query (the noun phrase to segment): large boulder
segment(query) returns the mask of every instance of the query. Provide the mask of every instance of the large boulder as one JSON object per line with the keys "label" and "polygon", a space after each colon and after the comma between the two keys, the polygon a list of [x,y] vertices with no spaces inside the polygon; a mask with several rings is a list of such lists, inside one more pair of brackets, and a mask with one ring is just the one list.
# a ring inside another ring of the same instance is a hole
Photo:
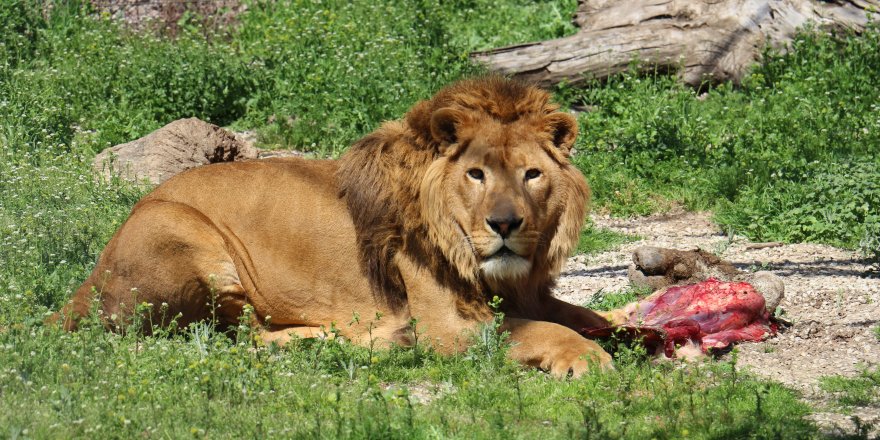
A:
{"label": "large boulder", "polygon": [[142,182],[147,181],[152,184],[158,184],[184,170],[212,163],[237,161],[259,158],[259,150],[250,143],[238,138],[232,133],[217,126],[195,118],[188,118],[175,121],[139,139],[123,144],[108,148],[97,155],[93,162],[93,167],[107,178],[118,176],[127,180]]}

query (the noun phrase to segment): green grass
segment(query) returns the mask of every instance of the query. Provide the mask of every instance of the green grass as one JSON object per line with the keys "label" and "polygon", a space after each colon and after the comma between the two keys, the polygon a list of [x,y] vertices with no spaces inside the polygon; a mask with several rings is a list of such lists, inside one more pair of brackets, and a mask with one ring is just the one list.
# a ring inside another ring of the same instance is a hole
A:
{"label": "green grass", "polygon": [[612,292],[598,291],[584,307],[587,307],[596,310],[606,311],[622,307],[628,304],[636,301],[646,296],[652,292],[642,288],[633,287],[620,291]]}
{"label": "green grass", "polygon": [[585,254],[590,255],[612,250],[623,244],[635,241],[640,237],[621,233],[608,229],[596,227],[591,221],[581,232],[578,245],[576,251],[577,254]]}
{"label": "green grass", "polygon": [[827,392],[833,393],[836,397],[837,403],[845,407],[862,406],[880,406],[880,369],[876,368],[873,370],[865,369],[857,377],[829,376],[823,377],[820,383],[820,387]]}
{"label": "green grass", "polygon": [[[239,129],[256,129],[262,147],[291,147],[327,156],[339,155],[350,143],[451,81],[481,71],[466,60],[469,51],[569,34],[575,1],[418,0],[410,2],[252,1],[235,28],[212,31],[193,20],[173,38],[132,32],[76,1],[56,2],[48,16],[40,1],[0,0],[0,415],[0,436],[19,437],[421,437],[766,438],[818,437],[815,427],[801,418],[812,410],[785,388],[741,374],[730,361],[685,366],[652,363],[637,349],[617,346],[615,372],[593,374],[581,380],[558,381],[508,363],[484,338],[471,353],[443,358],[424,348],[375,353],[335,342],[301,342],[288,349],[253,348],[247,334],[226,336],[203,326],[160,338],[111,334],[97,328],[65,335],[41,326],[46,311],[57,309],[91,270],[101,249],[143,191],[122,182],[95,180],[89,164],[96,151],[142,136],[177,118],[194,116]],[[880,32],[874,29],[859,37],[804,34],[787,57],[770,56],[739,89],[727,85],[711,88],[703,101],[668,77],[625,74],[584,90],[557,89],[560,101],[590,104],[595,110],[580,116],[583,132],[574,160],[590,181],[598,209],[620,216],[649,214],[679,205],[713,209],[727,227],[757,239],[810,240],[861,248],[866,255],[878,256],[878,183]],[[599,253],[632,239],[606,230],[587,228],[578,252]],[[591,307],[614,308],[638,297],[638,291],[599,294]]]}
{"label": "green grass", "polygon": [[133,333],[123,336],[96,328],[65,335],[42,327],[13,327],[0,335],[0,388],[3,394],[0,424],[8,435],[40,438],[187,437],[231,438],[277,436],[300,438],[532,438],[539,436],[550,438],[738,438],[746,434],[755,438],[811,438],[817,435],[814,427],[802,418],[809,410],[793,393],[778,385],[760,382],[742,374],[732,362],[697,364],[682,368],[671,363],[656,365],[639,352],[623,348],[616,353],[618,371],[592,374],[582,380],[558,381],[534,370],[524,370],[503,358],[503,353],[477,349],[463,355],[442,357],[424,349],[381,351],[370,356],[367,350],[333,341],[304,341],[287,348],[262,347],[254,349],[246,331],[232,338],[213,332],[208,325],[193,327],[184,335],[145,338]]}

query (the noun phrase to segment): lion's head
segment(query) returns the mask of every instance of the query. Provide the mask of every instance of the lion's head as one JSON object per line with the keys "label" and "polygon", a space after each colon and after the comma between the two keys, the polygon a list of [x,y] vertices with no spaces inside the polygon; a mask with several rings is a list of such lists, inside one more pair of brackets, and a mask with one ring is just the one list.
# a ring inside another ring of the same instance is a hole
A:
{"label": "lion's head", "polygon": [[480,290],[487,286],[492,290],[551,283],[576,244],[590,194],[583,176],[569,163],[568,156],[577,134],[577,121],[550,102],[548,94],[540,89],[496,76],[459,82],[440,91],[433,99],[416,104],[403,121],[390,122],[355,144],[343,159],[338,180],[353,216],[358,233],[365,267],[378,287],[387,292],[401,289],[399,275],[389,264],[396,251],[416,252],[441,278],[451,268],[450,277]]}

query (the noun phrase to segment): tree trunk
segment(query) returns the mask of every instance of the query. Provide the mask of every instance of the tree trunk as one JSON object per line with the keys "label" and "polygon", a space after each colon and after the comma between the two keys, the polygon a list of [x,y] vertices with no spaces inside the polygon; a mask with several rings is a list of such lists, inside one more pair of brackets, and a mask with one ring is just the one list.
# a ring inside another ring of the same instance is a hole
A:
{"label": "tree trunk", "polygon": [[519,77],[545,85],[562,82],[577,83],[592,78],[603,78],[626,70],[634,59],[638,61],[641,70],[677,71],[684,82],[697,87],[705,83],[731,80],[738,82],[753,63],[759,60],[765,45],[784,51],[800,27],[812,23],[822,29],[839,28],[862,31],[868,22],[869,11],[880,11],[880,0],[580,0],[574,21],[580,29],[576,34],[563,38],[472,53],[471,58],[486,65],[490,70]]}

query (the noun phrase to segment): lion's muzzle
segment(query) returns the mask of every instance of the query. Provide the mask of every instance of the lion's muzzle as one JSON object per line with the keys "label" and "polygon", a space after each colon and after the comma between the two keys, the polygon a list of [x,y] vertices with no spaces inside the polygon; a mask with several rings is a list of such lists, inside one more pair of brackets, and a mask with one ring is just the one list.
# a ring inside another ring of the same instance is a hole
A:
{"label": "lion's muzzle", "polygon": [[523,219],[521,216],[511,215],[503,217],[490,217],[486,219],[486,222],[492,231],[493,231],[505,239],[514,231],[518,229],[523,224]]}

